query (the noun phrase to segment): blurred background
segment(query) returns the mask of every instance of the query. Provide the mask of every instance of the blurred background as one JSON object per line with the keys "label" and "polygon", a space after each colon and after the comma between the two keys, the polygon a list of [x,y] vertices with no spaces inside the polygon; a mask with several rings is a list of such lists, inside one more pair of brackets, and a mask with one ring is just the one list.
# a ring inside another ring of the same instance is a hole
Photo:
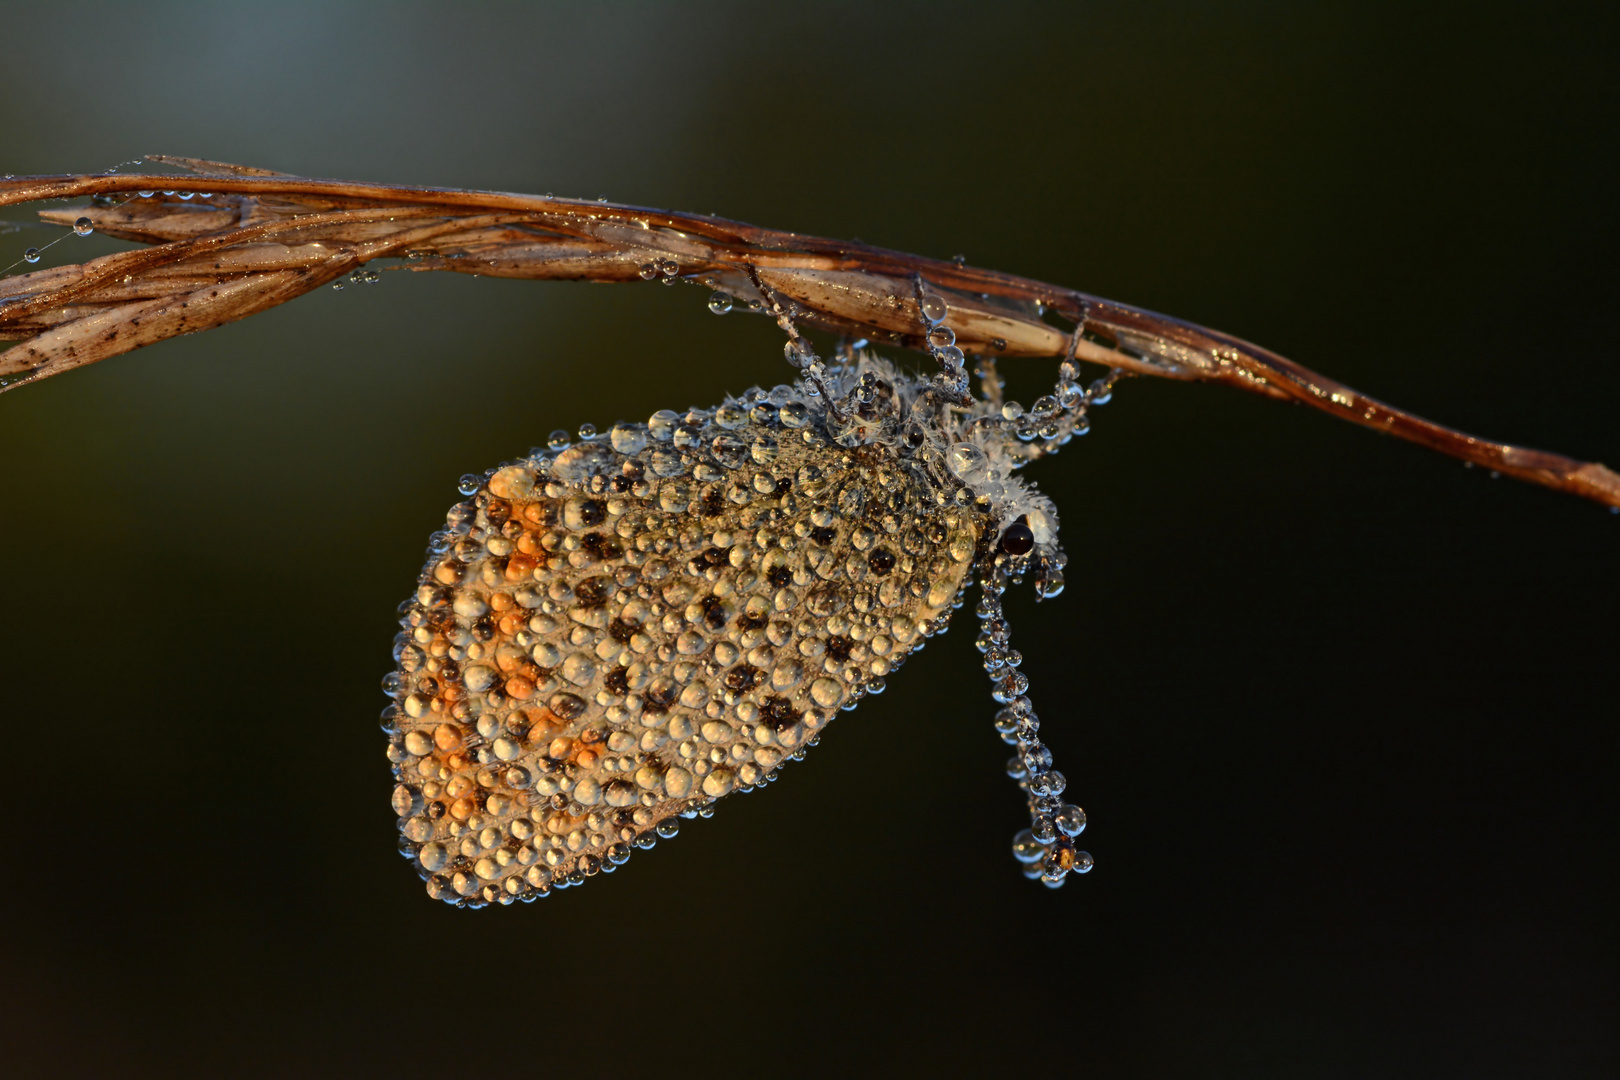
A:
{"label": "blurred background", "polygon": [[[423,1075],[464,1072],[937,1074],[977,1069],[1103,1076],[1613,1076],[1616,1072],[1616,630],[1620,517],[1300,410],[1214,387],[1129,380],[1082,440],[1034,471],[1062,511],[1071,587],[1056,603],[1010,602],[1044,732],[1089,819],[1096,871],[1053,893],[1021,879],[1007,849],[1023,819],[966,614],[771,789],[734,800],[612,876],[532,905],[464,913],[431,902],[397,853],[379,714],[395,615],[462,474],[520,454],[551,431],[697,405],[786,377],[778,331],[761,318],[709,315],[703,290],[544,284],[395,273],[0,397],[0,521],[10,822],[0,898],[0,1036],[11,1075]],[[1615,182],[1620,106],[1612,5],[1358,4],[794,5],[79,4],[7,4],[0,173],[93,171],[161,151],[320,176],[563,194],[699,211],[1007,270],[1157,309],[1255,340],[1369,393],[1465,430],[1620,465]],[[41,266],[115,249],[113,241],[67,239]],[[1054,375],[1037,364],[1013,373],[1013,394],[1028,402]],[[0,234],[0,266],[56,232]]]}

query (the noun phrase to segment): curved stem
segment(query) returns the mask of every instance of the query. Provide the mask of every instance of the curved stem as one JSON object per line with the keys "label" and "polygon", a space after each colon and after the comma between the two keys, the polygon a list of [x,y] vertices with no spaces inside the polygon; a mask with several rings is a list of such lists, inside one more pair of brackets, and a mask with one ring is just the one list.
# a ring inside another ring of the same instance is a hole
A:
{"label": "curved stem", "polygon": [[[647,265],[747,300],[768,288],[796,323],[925,352],[930,321],[920,312],[918,281],[943,300],[958,348],[992,358],[1044,357],[1086,360],[1144,375],[1217,382],[1280,400],[1290,400],[1510,476],[1620,509],[1620,476],[1600,464],[1472,436],[1386,404],[1247,341],[1156,313],[1021,277],[860,244],[767,229],[719,218],[615,204],[505,193],[309,179],[204,161],[159,156],[148,159],[190,169],[210,194],[186,199],[167,194],[188,179],[171,174],[26,176],[0,182],[0,205],[120,194],[130,196],[117,205],[41,211],[43,219],[67,225],[84,216],[100,231],[151,245],[147,249],[0,280],[0,337],[24,340],[0,355],[0,392],[169,337],[217,326],[284,302],[376,258],[408,251],[418,258],[409,268],[522,278],[618,282],[642,280]],[[1043,320],[1047,308],[1075,323],[1075,332],[1062,331]]]}

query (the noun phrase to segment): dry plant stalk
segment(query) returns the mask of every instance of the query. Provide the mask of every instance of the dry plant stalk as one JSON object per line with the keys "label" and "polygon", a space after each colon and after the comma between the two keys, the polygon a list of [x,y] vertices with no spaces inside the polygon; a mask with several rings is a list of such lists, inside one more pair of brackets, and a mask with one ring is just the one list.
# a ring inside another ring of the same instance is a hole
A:
{"label": "dry plant stalk", "polygon": [[[0,280],[0,339],[20,340],[0,355],[0,393],[180,334],[206,330],[273,307],[385,257],[411,256],[410,268],[518,278],[626,282],[661,276],[697,280],[759,308],[783,302],[793,322],[910,349],[927,350],[928,321],[918,306],[924,287],[945,300],[959,349],[993,358],[1076,358],[1141,375],[1219,382],[1281,400],[1292,400],[1507,475],[1620,508],[1620,476],[1600,464],[1471,436],[1392,407],[1242,339],[1144,310],[1033,280],[854,243],[774,231],[717,218],[596,202],[501,193],[314,180],[190,158],[155,156],[147,159],[191,170],[210,193],[177,192],[175,174],[29,176],[0,181],[0,205],[90,197],[87,208],[42,210],[41,218],[152,246]],[[1044,320],[1048,310],[1073,326],[1063,331]]]}

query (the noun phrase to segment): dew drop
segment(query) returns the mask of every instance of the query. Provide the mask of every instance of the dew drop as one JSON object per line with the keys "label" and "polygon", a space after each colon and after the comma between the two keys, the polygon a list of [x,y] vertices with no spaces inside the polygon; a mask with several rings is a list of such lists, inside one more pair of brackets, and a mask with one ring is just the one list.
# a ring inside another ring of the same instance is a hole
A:
{"label": "dew drop", "polygon": [[658,268],[656,264],[652,262],[648,262],[638,266],[638,275],[644,280],[651,280],[658,276]]}
{"label": "dew drop", "polygon": [[649,430],[646,425],[623,423],[618,423],[610,430],[610,443],[617,452],[627,455],[637,454],[647,445]]}
{"label": "dew drop", "polygon": [[154,197],[155,192],[151,190],[143,190],[138,192],[139,196],[144,199]]}
{"label": "dew drop", "polygon": [[558,455],[551,467],[552,476],[569,483],[585,483],[595,476],[605,475],[617,467],[617,459],[612,451],[598,442],[588,441],[569,449]]}
{"label": "dew drop", "polygon": [[931,329],[927,335],[929,344],[937,348],[955,345],[955,332],[947,326],[940,325]]}
{"label": "dew drop", "polygon": [[716,437],[711,444],[711,451],[716,460],[727,468],[736,468],[743,464],[749,453],[749,444],[736,435],[727,433]]}
{"label": "dew drop", "polygon": [[482,483],[482,478],[476,474],[469,473],[463,475],[458,482],[458,491],[465,496],[471,496],[477,492]]}
{"label": "dew drop", "polygon": [[75,234],[82,237],[90,235],[94,230],[93,223],[89,217],[80,217],[74,222],[73,229]]}
{"label": "dew drop", "polygon": [[715,798],[723,797],[734,789],[734,774],[727,768],[718,768],[705,777],[702,783],[702,789],[705,794]]}
{"label": "dew drop", "polygon": [[30,247],[24,251],[23,256],[24,261],[31,264],[40,261],[41,255],[40,249],[36,247]]}
{"label": "dew drop", "polygon": [[953,445],[946,455],[947,465],[953,475],[970,484],[980,482],[988,477],[988,457],[980,447],[968,442],[960,442]]}
{"label": "dew drop", "polygon": [[811,683],[810,690],[810,695],[813,701],[820,706],[829,708],[837,706],[842,700],[844,695],[843,689],[835,680],[828,678],[818,678]]}
{"label": "dew drop", "polygon": [[431,871],[439,870],[447,864],[450,856],[444,845],[436,842],[425,844],[418,856],[423,867]]}
{"label": "dew drop", "polygon": [[654,413],[649,419],[648,424],[649,435],[654,439],[666,442],[671,440],[679,420],[678,416],[674,411],[665,409]]}
{"label": "dew drop", "polygon": [[1019,862],[1027,864],[1038,862],[1044,854],[1044,846],[1037,841],[1030,830],[1024,829],[1016,835],[1013,842],[1013,855]]}
{"label": "dew drop", "polygon": [[944,320],[948,312],[948,307],[944,299],[936,294],[926,294],[921,301],[920,306],[923,317],[931,324],[937,324]]}
{"label": "dew drop", "polygon": [[557,429],[550,433],[547,440],[547,447],[551,450],[560,450],[569,446],[571,442],[568,432],[562,429]]}
{"label": "dew drop", "polygon": [[594,439],[597,434],[597,430],[593,424],[586,423],[581,425],[578,431],[578,435],[581,440],[587,440]]}
{"label": "dew drop", "polygon": [[1071,804],[1063,807],[1054,818],[1055,825],[1063,834],[1071,837],[1079,835],[1086,827],[1086,815],[1080,807]]}
{"label": "dew drop", "polygon": [[733,310],[734,302],[731,296],[723,292],[716,291],[712,293],[708,301],[708,308],[713,314],[720,315],[728,314]]}

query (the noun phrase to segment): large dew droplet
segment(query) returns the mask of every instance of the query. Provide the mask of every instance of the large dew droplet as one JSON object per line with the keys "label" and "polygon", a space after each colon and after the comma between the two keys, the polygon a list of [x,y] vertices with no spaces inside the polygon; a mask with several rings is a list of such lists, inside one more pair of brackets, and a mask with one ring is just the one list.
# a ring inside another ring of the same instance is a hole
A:
{"label": "large dew droplet", "polygon": [[597,475],[604,475],[613,470],[618,461],[610,449],[596,442],[587,442],[570,448],[558,455],[551,467],[552,476],[569,483],[582,483]]}
{"label": "large dew droplet", "polygon": [[649,434],[654,439],[667,442],[672,439],[679,417],[674,411],[665,409],[657,411],[649,418],[648,425]]}
{"label": "large dew droplet", "polygon": [[647,425],[625,423],[618,423],[610,431],[610,441],[613,449],[622,454],[631,455],[639,453],[647,444],[649,433]]}
{"label": "large dew droplet", "polygon": [[733,310],[734,302],[731,296],[723,292],[716,291],[712,293],[708,301],[708,308],[713,314],[720,315],[728,314]]}
{"label": "large dew droplet", "polygon": [[74,222],[73,229],[76,235],[81,236],[87,236],[92,234],[94,230],[93,223],[89,217],[80,217]]}
{"label": "large dew droplet", "polygon": [[960,442],[952,446],[947,453],[947,465],[953,475],[965,483],[976,484],[988,479],[989,469],[988,457],[980,447],[968,442]]}

